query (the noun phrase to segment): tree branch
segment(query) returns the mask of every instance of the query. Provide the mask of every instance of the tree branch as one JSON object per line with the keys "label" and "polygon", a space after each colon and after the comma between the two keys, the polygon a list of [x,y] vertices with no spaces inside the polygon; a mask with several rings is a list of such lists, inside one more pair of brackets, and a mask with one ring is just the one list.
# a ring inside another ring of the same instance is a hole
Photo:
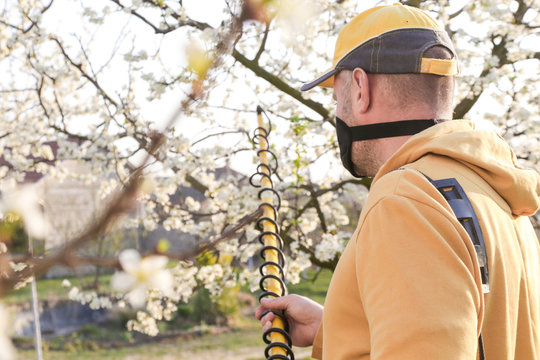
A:
{"label": "tree branch", "polygon": [[[31,19],[29,15],[25,13],[23,13],[24,17],[27,18],[30,22],[30,24],[26,29],[20,28],[18,26],[10,24],[1,20],[0,19],[0,24],[10,27],[19,31],[23,33],[24,34],[28,33],[33,27],[37,26],[37,23]],[[54,0],[51,0],[48,4],[43,7],[40,12],[42,15],[47,11],[48,11],[52,4],[53,4]]]}
{"label": "tree branch", "polygon": [[[153,132],[150,135],[151,141],[148,151],[140,166],[136,169],[122,191],[112,198],[105,211],[80,235],[71,240],[63,247],[41,258],[33,258],[25,263],[26,267],[20,271],[16,272],[12,271],[9,264],[12,259],[10,254],[0,255],[0,296],[12,289],[17,284],[33,276],[37,277],[45,273],[55,264],[64,263],[80,248],[86,243],[96,239],[101,235],[106,232],[119,216],[132,209],[139,189],[145,167],[165,142],[165,133]],[[202,78],[193,82],[191,91],[172,115],[166,124],[165,129],[170,129],[180,114],[184,112],[197,100],[201,98],[207,89]],[[221,59],[241,29],[241,25],[238,20],[232,23],[230,28],[216,48],[216,52],[210,67],[216,66],[220,63]],[[206,247],[213,245],[236,232],[238,228],[234,227],[219,238],[206,245]],[[72,64],[85,74],[81,64],[77,64],[69,58],[58,40],[52,38],[60,47],[64,55]]]}
{"label": "tree branch", "polygon": [[195,145],[204,141],[212,137],[230,134],[241,134],[246,135],[250,140],[250,135],[246,130],[238,129],[239,130],[235,130],[223,131],[218,133],[214,133],[207,135],[202,138],[195,141],[191,144],[191,147],[195,146]]}
{"label": "tree branch", "polygon": [[[209,24],[193,20],[194,19],[182,19],[179,15],[175,13],[171,14],[178,22],[175,26],[170,26],[166,28],[160,28],[154,24],[145,17],[134,10],[130,9],[129,8],[129,12],[134,16],[138,18],[146,24],[151,27],[156,34],[166,34],[176,30],[184,26],[189,26],[194,27],[200,30],[203,30],[211,27]],[[127,9],[119,0],[109,0],[116,4],[122,9]]]}
{"label": "tree branch", "polygon": [[270,22],[266,23],[266,26],[261,44],[253,60],[256,64],[257,62],[258,64],[260,57],[264,51],[269,32],[271,22],[269,21]]}
{"label": "tree branch", "polygon": [[263,69],[257,62],[248,59],[242,54],[235,49],[234,49],[232,54],[235,59],[259,77],[264,79],[281,91],[289,95],[304,105],[321,115],[324,121],[330,121],[329,111],[320,103],[303,97],[302,96],[300,91],[295,89],[276,76]]}
{"label": "tree branch", "polygon": [[[208,239],[202,246],[188,252],[180,253],[167,252],[163,253],[156,250],[141,254],[142,257],[154,255],[162,255],[174,260],[183,261],[190,260],[206,251],[214,249],[220,243],[236,235],[241,229],[257,220],[264,213],[261,206],[257,210],[245,216],[229,229],[223,232],[216,237]],[[68,253],[64,256],[56,259],[54,264],[61,264],[72,267],[84,265],[92,265],[120,270],[122,269],[117,257],[110,257],[90,256]],[[24,262],[25,263],[31,263],[35,269],[43,263],[52,261],[49,257],[35,258],[33,257],[23,256],[21,257],[11,257],[10,260],[16,263]],[[0,256],[0,264],[2,261],[4,256]],[[33,272],[38,276],[37,270]]]}

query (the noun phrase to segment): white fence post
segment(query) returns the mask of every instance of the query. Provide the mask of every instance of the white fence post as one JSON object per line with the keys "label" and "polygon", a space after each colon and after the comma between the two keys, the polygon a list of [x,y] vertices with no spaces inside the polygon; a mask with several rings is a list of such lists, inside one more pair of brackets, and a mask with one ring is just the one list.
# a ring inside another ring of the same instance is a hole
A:
{"label": "white fence post", "polygon": [[[31,287],[32,303],[34,322],[34,338],[36,353],[36,360],[43,360],[41,330],[39,312],[39,307],[37,289],[35,276],[33,276],[31,282]],[[33,255],[33,248],[32,239],[29,235],[28,240],[28,250],[31,255]]]}

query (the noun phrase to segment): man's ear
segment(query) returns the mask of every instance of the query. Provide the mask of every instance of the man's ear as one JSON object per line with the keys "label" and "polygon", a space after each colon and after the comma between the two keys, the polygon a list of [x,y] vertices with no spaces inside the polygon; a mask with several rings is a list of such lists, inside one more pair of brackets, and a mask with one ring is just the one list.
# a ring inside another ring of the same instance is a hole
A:
{"label": "man's ear", "polygon": [[367,73],[363,69],[359,68],[355,68],[352,73],[351,94],[351,98],[353,105],[353,111],[357,111],[361,113],[365,113],[368,109],[370,104],[370,96],[369,81]]}

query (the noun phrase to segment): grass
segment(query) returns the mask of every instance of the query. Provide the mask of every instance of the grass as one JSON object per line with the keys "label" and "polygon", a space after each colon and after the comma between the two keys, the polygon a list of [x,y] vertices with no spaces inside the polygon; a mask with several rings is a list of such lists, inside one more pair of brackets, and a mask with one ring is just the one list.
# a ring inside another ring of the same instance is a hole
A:
{"label": "grass", "polygon": [[[323,305],[332,274],[331,271],[326,269],[322,270],[317,274],[316,270],[311,269],[307,273],[306,279],[298,284],[292,285],[288,285],[289,293],[293,293],[305,296]],[[314,278],[316,277],[315,281],[309,280]]]}
{"label": "grass", "polygon": [[[298,284],[293,285],[289,284],[288,287],[289,293],[294,293],[306,296],[322,304],[323,304],[332,273],[328,270],[322,270],[317,276],[317,271],[311,269],[306,272],[305,279]],[[67,299],[68,290],[61,286],[64,279],[69,280],[73,286],[86,287],[94,282],[94,275],[86,275],[88,276],[76,277],[46,278],[38,279],[37,284],[38,297],[42,300],[52,297],[55,299]],[[3,298],[2,302],[6,304],[27,303],[31,297],[29,284],[21,289],[12,291]],[[99,279],[99,291],[105,293],[110,290],[110,279],[112,275],[109,274],[105,275],[101,275]],[[316,277],[315,281],[311,280]],[[246,291],[247,287],[242,290]]]}
{"label": "grass", "polygon": [[[69,280],[72,286],[76,286],[80,289],[86,289],[90,287],[94,284],[95,276],[93,273],[88,275],[80,276],[70,276],[54,278],[41,278],[37,280],[37,286],[38,298],[41,300],[45,300],[51,298],[57,300],[61,300],[68,299],[68,293],[69,289],[63,288],[61,284],[65,279]],[[12,291],[1,299],[2,303],[7,304],[27,303],[31,300],[30,286],[27,284],[24,288]],[[98,293],[108,293],[110,290],[110,280],[113,274],[100,274],[98,281]],[[175,263],[174,261],[170,261],[169,266],[172,267]]]}
{"label": "grass", "polygon": [[[191,359],[208,360],[212,359],[263,360],[264,349],[265,345],[261,339],[259,324],[255,321],[249,326],[218,334],[209,334],[199,337],[170,339],[157,342],[136,345],[134,344],[120,348],[72,351],[45,351],[44,360],[78,360],[101,359],[107,360],[118,359],[132,360],[161,359],[173,359],[184,360]],[[295,349],[296,358],[302,360],[308,360],[311,349]],[[35,354],[32,350],[18,351],[19,359],[35,359]]]}
{"label": "grass", "polygon": [[[265,345],[261,338],[260,323],[250,314],[234,320],[232,328],[225,332],[215,332],[216,328],[209,327],[199,336],[184,330],[187,322],[177,324],[167,323],[166,328],[182,335],[174,336],[159,336],[155,338],[149,338],[141,334],[128,332],[123,327],[118,325],[110,328],[89,324],[80,329],[70,337],[58,337],[45,339],[47,349],[44,353],[44,359],[85,359],[123,359],[127,360],[158,359],[209,359],[262,360]],[[323,304],[331,275],[331,271],[325,270],[318,273],[314,270],[308,270],[302,283],[288,286],[289,292],[303,295]],[[45,299],[49,296],[54,296],[58,299],[67,298],[67,290],[61,287],[63,278],[58,279],[39,279],[37,285],[40,299]],[[30,298],[29,287],[11,293],[3,301],[11,303],[28,302]],[[35,359],[35,354],[32,345],[23,341],[19,346],[19,359]],[[68,278],[74,286],[93,282],[93,276],[78,278]],[[298,360],[309,359],[310,349],[295,349],[295,355]],[[178,308],[182,318],[188,318],[193,312],[193,304]],[[104,275],[100,280],[100,287],[104,290],[108,289],[110,275]]]}
{"label": "grass", "polygon": [[[60,300],[68,298],[68,289],[62,287],[62,283],[64,279],[69,280],[73,286],[82,287],[84,288],[93,283],[94,279],[94,275],[86,275],[88,276],[77,277],[73,276],[69,277],[53,278],[44,278],[38,279],[36,285],[39,299],[42,300],[51,299]],[[5,304],[9,304],[26,303],[30,301],[31,297],[30,285],[27,285],[23,288],[12,291],[5,296],[1,301]],[[99,279],[99,288],[100,292],[108,292],[110,289],[110,279],[112,275],[101,275]]]}

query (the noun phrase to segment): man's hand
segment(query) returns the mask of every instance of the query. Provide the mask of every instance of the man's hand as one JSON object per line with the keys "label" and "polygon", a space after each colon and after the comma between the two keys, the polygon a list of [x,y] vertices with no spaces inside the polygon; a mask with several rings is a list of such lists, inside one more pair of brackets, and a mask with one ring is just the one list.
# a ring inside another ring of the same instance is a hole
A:
{"label": "man's hand", "polygon": [[262,298],[261,305],[256,310],[256,317],[260,320],[263,327],[263,332],[269,329],[275,316],[272,312],[261,318],[262,314],[267,310],[280,310],[284,311],[289,324],[289,333],[291,337],[293,345],[303,347],[312,345],[319,326],[322,320],[323,308],[321,305],[305,297],[297,295],[290,295],[278,298]]}

